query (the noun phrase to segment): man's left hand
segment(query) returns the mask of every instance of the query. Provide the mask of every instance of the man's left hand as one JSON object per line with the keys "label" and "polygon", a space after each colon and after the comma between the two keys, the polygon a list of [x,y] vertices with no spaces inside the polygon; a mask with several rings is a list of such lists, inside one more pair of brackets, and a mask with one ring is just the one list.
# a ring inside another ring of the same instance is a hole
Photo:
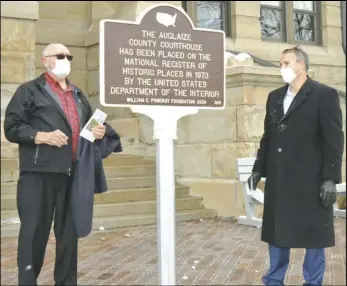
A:
{"label": "man's left hand", "polygon": [[337,198],[337,194],[336,183],[333,181],[324,181],[321,187],[321,191],[320,195],[321,201],[324,207],[329,207],[327,206],[332,205],[336,202]]}
{"label": "man's left hand", "polygon": [[103,125],[100,124],[96,126],[92,129],[93,136],[94,134],[95,139],[99,140],[103,139],[104,135],[105,135],[106,127]]}

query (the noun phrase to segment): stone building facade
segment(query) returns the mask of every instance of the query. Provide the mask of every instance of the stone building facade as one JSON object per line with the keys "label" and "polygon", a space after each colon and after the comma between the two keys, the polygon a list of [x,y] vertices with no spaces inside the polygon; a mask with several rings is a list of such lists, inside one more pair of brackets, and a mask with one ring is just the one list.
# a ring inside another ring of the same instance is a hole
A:
{"label": "stone building facade", "polygon": [[[236,157],[254,157],[262,134],[265,104],[269,91],[283,84],[277,67],[263,65],[255,60],[259,58],[268,63],[278,64],[280,54],[283,49],[299,44],[309,55],[311,63],[310,72],[314,78],[339,90],[341,105],[345,119],[346,69],[346,58],[343,46],[344,40],[342,30],[343,4],[338,1],[147,1],[1,1],[1,103],[2,113],[9,99],[18,85],[42,73],[43,69],[40,61],[43,48],[49,43],[58,42],[65,44],[74,56],[74,61],[72,67],[71,80],[87,94],[95,107],[99,107],[98,88],[99,58],[99,21],[106,18],[135,21],[140,12],[154,3],[168,3],[183,7],[197,26],[226,30],[226,50],[252,54],[253,58],[232,57],[228,60],[227,75],[227,105],[224,111],[201,111],[196,115],[180,119],[178,126],[178,139],[176,143],[176,172],[178,181],[191,187],[192,194],[204,197],[205,207],[216,209],[220,216],[234,216],[244,212],[242,193],[240,184],[237,179]],[[125,152],[131,154],[155,154],[155,143],[152,138],[153,134],[153,122],[147,118],[133,113],[127,108],[102,108],[109,114],[113,125],[121,134],[125,143]]]}

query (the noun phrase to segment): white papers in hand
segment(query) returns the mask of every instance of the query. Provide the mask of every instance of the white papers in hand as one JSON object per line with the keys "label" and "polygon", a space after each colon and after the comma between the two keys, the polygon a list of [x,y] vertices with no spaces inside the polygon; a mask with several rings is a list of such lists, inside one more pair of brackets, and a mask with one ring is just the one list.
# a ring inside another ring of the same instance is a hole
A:
{"label": "white papers in hand", "polygon": [[102,111],[98,109],[96,109],[93,115],[89,120],[80,133],[80,136],[90,141],[90,142],[94,142],[95,140],[95,138],[92,132],[92,127],[93,129],[96,125],[103,124],[106,119],[107,115],[107,114]]}

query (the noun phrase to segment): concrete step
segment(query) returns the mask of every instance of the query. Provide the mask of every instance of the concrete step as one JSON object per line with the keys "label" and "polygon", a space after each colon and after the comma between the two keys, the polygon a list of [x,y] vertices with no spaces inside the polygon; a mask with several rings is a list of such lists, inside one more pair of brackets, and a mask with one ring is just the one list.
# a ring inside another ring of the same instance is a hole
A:
{"label": "concrete step", "polygon": [[[97,194],[94,198],[94,217],[102,216],[100,217],[134,214],[156,212],[156,188],[139,188],[137,189],[131,189],[111,190],[103,194]],[[189,196],[189,188],[184,186],[176,187],[176,210],[182,210],[192,208],[200,208],[202,199],[200,198]],[[1,223],[12,222],[18,220],[16,201],[16,195],[12,195],[10,196],[2,196],[1,201]]]}
{"label": "concrete step", "polygon": [[[134,177],[112,178],[107,178],[107,185],[109,190],[112,189],[119,189],[136,188],[140,188],[155,187],[156,185],[156,177],[154,176],[148,177],[150,176],[145,176],[147,177]],[[2,183],[1,186],[1,197],[10,195],[14,195],[16,194],[17,184],[16,182],[12,182],[10,183]]]}
{"label": "concrete step", "polygon": [[[117,166],[138,166],[151,165],[155,166],[155,158],[153,157],[145,157],[137,155],[119,155],[113,154],[107,158],[103,160],[103,163],[104,167]],[[2,156],[1,161],[1,170],[17,170],[19,167],[19,160],[16,158],[3,158]]]}
{"label": "concrete step", "polygon": [[[155,213],[145,214],[129,215],[113,217],[104,217],[94,218],[93,223],[93,230],[97,232],[101,226],[104,227],[105,231],[111,231],[115,229],[124,227],[145,225],[156,224],[157,220],[157,217]],[[189,221],[193,220],[206,219],[212,218],[216,217],[216,211],[207,209],[198,209],[194,210],[176,211],[176,222]],[[1,237],[14,237],[18,236],[20,223],[19,222],[15,223],[1,223]]]}
{"label": "concrete step", "polygon": [[[156,200],[156,188],[136,188],[132,189],[128,189],[110,190],[108,192],[101,194],[96,194],[94,197],[94,202],[97,204],[123,203],[124,202],[147,201]],[[175,192],[177,198],[189,197],[189,188],[184,186],[177,186]]]}
{"label": "concrete step", "polygon": [[107,183],[108,189],[119,189],[136,188],[140,188],[155,187],[156,185],[156,177],[154,176],[150,176],[152,177],[146,176],[148,177],[134,177],[114,178],[107,178]]}
{"label": "concrete step", "polygon": [[140,166],[152,164],[155,166],[155,157],[149,157],[151,156],[146,157],[137,155],[123,155],[113,154],[107,158],[103,160],[103,163],[104,167],[113,166]]}
{"label": "concrete step", "polygon": [[[93,219],[93,230],[98,230],[102,226],[106,231],[113,230],[119,228],[133,226],[156,224],[157,220],[156,214],[152,213],[150,214],[130,215],[126,216],[112,217],[101,217]],[[212,218],[216,217],[216,211],[207,209],[196,209],[192,210],[176,211],[176,222],[195,220]]]}
{"label": "concrete step", "polygon": [[[156,213],[157,207],[157,203],[155,199],[150,201],[146,201],[126,202],[122,203],[100,204],[94,204],[94,217],[112,217],[128,215]],[[184,198],[176,198],[176,210],[179,211],[195,209],[199,209],[203,207],[202,204],[202,198],[194,197],[188,197]]]}
{"label": "concrete step", "polygon": [[[154,176],[156,173],[156,168],[154,164],[145,164],[147,165],[139,166],[117,166],[113,167],[109,166],[104,168],[106,178],[107,177],[119,177],[150,176]],[[19,173],[18,169],[16,170],[12,169],[8,170],[9,169],[3,169],[1,172],[1,183],[9,183],[13,182],[17,183],[18,177],[19,177]]]}
{"label": "concrete step", "polygon": [[155,176],[156,172],[156,168],[155,164],[149,163],[139,166],[105,166],[104,169],[106,178],[107,177],[127,177],[146,176]]}
{"label": "concrete step", "polygon": [[[110,190],[105,193],[101,194],[95,194],[94,199],[95,204],[112,204],[117,203],[136,202],[156,200],[156,188],[134,188],[132,189],[116,189]],[[1,194],[1,211],[7,211],[16,210],[17,207],[16,202],[16,194],[7,195]],[[176,189],[176,198],[181,198],[189,196],[189,188],[182,186],[178,186]]]}

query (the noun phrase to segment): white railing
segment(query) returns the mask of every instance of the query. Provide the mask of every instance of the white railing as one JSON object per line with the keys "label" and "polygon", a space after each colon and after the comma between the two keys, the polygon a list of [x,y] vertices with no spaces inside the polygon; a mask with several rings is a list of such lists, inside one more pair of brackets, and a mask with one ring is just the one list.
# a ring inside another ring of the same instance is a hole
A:
{"label": "white railing", "polygon": [[[255,217],[255,205],[264,203],[264,195],[262,191],[258,189],[254,191],[249,189],[247,181],[252,172],[252,169],[256,158],[237,158],[237,168],[238,172],[239,180],[242,184],[242,186],[244,197],[245,208],[246,216],[238,216],[238,223],[241,224],[258,227],[261,227],[262,223],[262,218]],[[337,208],[339,207],[335,203],[334,208],[334,216],[339,217],[346,217],[346,210]],[[346,183],[342,183],[337,185],[337,191],[339,195],[346,196]],[[261,180],[264,181],[264,179]]]}

